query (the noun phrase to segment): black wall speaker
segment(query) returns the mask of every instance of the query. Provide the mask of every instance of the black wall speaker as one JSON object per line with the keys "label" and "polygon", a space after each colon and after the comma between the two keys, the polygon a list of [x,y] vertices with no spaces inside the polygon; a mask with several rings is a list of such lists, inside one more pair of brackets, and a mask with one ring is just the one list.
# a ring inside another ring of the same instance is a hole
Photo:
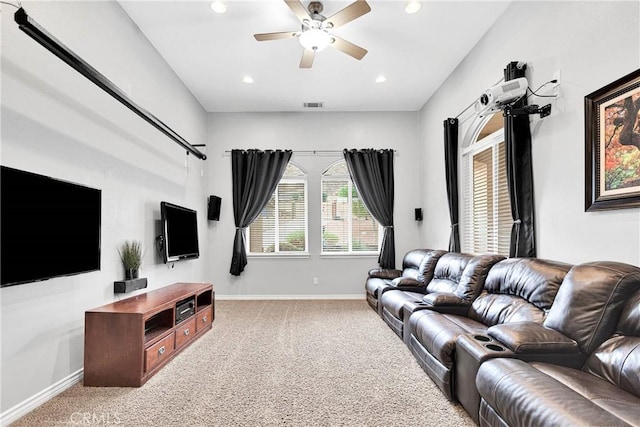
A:
{"label": "black wall speaker", "polygon": [[208,220],[218,221],[220,217],[221,199],[219,196],[211,195],[208,200],[208,214],[207,216]]}
{"label": "black wall speaker", "polygon": [[423,217],[422,208],[415,208],[415,220],[418,221],[422,221],[423,219]]}

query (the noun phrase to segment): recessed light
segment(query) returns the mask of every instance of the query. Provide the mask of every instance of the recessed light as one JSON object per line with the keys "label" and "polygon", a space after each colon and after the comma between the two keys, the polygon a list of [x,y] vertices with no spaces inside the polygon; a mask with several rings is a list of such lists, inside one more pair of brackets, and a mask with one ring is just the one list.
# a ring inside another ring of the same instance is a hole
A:
{"label": "recessed light", "polygon": [[212,2],[210,6],[213,11],[220,14],[226,13],[227,9],[226,5],[220,0],[216,0]]}
{"label": "recessed light", "polygon": [[244,76],[242,80],[245,83],[250,84],[254,82],[253,78],[250,76]]}
{"label": "recessed light", "polygon": [[375,79],[376,84],[377,83],[382,83],[386,82],[387,79],[386,78],[384,75],[381,75],[379,76]]}
{"label": "recessed light", "polygon": [[417,12],[421,9],[421,5],[419,1],[412,0],[407,3],[405,7],[405,12],[409,14],[413,14]]}

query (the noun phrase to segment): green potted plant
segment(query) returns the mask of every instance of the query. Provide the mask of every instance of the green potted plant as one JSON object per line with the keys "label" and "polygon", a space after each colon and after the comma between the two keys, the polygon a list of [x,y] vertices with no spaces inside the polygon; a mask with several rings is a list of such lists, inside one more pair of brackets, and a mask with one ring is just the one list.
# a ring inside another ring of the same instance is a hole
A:
{"label": "green potted plant", "polygon": [[125,241],[118,250],[125,272],[125,279],[129,280],[138,278],[139,268],[140,268],[143,256],[142,245],[140,241],[133,240],[129,241]]}

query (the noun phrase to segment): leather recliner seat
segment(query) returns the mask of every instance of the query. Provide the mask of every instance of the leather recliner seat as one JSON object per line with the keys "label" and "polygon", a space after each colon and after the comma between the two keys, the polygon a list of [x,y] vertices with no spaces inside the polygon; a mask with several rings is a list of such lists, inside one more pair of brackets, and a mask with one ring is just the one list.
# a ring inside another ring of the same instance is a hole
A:
{"label": "leather recliner seat", "polygon": [[[550,425],[612,426],[625,425],[640,426],[640,269],[631,265],[609,262],[597,262],[576,266],[568,274],[544,323],[540,325],[527,322],[513,325],[502,325],[489,329],[488,334],[516,353],[514,358],[496,358],[485,361],[479,368],[475,381],[480,397],[479,422],[481,426]],[[555,347],[564,342],[577,346],[582,357],[581,366],[575,367],[575,353],[570,353],[566,358],[558,357],[551,363],[534,361],[526,362],[518,358],[518,349],[525,348],[539,352],[548,346]],[[556,337],[550,341],[543,337]]]}
{"label": "leather recliner seat", "polygon": [[458,306],[453,310],[445,297],[438,293],[426,295],[425,300],[433,303],[429,310],[418,310],[410,316],[408,324],[408,345],[420,365],[449,400],[454,400],[454,364],[456,339],[463,334],[475,333],[484,334],[493,325],[526,321],[542,323],[555,298],[562,281],[571,267],[569,264],[532,258],[511,258],[499,262],[490,269],[483,288],[480,294],[469,307],[462,312]]}
{"label": "leather recliner seat", "polygon": [[381,306],[379,306],[379,300],[382,294],[388,290],[393,289],[405,289],[407,290],[424,289],[431,280],[437,261],[446,251],[441,250],[421,249],[415,249],[406,253],[403,259],[403,265],[402,270],[377,268],[370,270],[365,284],[366,296],[367,302],[373,310],[381,314]]}
{"label": "leather recliner seat", "polygon": [[431,307],[429,300],[424,300],[426,294],[442,294],[440,298],[448,297],[449,303],[453,306],[457,305],[466,311],[482,290],[489,271],[493,265],[505,258],[503,256],[493,255],[483,255],[477,256],[461,253],[446,253],[439,258],[435,267],[431,281],[424,287],[420,286],[410,290],[391,289],[383,293],[380,299],[382,317],[392,330],[408,343],[408,334],[403,334],[405,330],[405,322],[413,312]]}

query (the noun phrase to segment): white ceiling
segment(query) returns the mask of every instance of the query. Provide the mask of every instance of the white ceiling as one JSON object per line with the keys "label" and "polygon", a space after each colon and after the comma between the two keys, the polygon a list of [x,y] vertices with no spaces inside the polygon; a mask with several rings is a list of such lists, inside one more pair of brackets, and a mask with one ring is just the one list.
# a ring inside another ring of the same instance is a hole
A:
{"label": "white ceiling", "polygon": [[[419,12],[411,15],[404,12],[405,1],[389,1],[369,0],[371,12],[335,30],[335,34],[368,50],[361,62],[331,47],[317,54],[312,69],[299,69],[299,64],[303,49],[297,39],[291,39],[257,42],[252,34],[300,30],[299,22],[283,0],[264,0],[256,1],[226,0],[228,12],[220,15],[212,11],[208,1],[140,1],[120,0],[120,4],[206,110],[212,112],[281,111],[302,111],[303,102],[324,102],[324,111],[418,111],[509,5],[510,1],[424,1]],[[328,17],[347,6],[351,1],[324,1],[323,15]],[[382,74],[388,79],[385,83],[376,83],[375,78]],[[255,81],[251,84],[242,83],[247,74]]]}

